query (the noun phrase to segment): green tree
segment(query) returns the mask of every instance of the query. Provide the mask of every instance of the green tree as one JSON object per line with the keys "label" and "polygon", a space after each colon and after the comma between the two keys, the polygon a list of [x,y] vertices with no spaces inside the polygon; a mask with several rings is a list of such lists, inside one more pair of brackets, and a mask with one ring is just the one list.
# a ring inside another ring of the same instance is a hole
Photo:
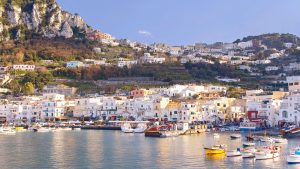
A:
{"label": "green tree", "polygon": [[26,82],[23,88],[23,91],[25,95],[30,95],[34,93],[34,86],[31,82],[27,82],[27,84]]}

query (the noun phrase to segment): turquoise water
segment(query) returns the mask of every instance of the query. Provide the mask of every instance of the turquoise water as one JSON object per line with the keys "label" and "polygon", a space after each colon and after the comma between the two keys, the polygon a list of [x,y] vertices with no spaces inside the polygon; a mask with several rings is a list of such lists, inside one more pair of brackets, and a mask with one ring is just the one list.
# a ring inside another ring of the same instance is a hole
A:
{"label": "turquoise water", "polygon": [[242,144],[242,140],[230,140],[229,134],[222,133],[220,139],[214,139],[211,133],[171,138],[147,138],[142,134],[126,134],[119,131],[62,131],[52,133],[34,133],[32,132],[18,133],[14,136],[0,135],[0,159],[1,169],[34,168],[45,169],[49,168],[70,169],[76,168],[80,169],[113,168],[124,168],[128,169],[139,168],[204,168],[216,168],[220,169],[227,168],[241,168],[245,169],[250,168],[300,168],[300,165],[287,165],[285,161],[285,154],[287,154],[287,146],[293,147],[300,146],[300,139],[289,140],[289,145],[284,146],[284,150],[280,158],[274,160],[258,161],[251,159],[246,160],[239,157],[231,158],[220,158],[222,159],[209,158],[204,155],[203,147],[215,144],[227,144],[230,150],[238,147]]}

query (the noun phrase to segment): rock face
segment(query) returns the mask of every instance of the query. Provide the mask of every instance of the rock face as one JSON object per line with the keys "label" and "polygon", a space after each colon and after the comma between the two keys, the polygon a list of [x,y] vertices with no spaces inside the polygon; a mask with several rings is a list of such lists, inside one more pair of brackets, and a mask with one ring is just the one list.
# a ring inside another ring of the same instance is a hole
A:
{"label": "rock face", "polygon": [[60,37],[71,38],[75,36],[78,31],[85,34],[93,31],[84,21],[80,16],[71,14],[65,11],[62,11],[60,6],[53,0],[28,0],[25,2],[18,0],[0,0],[0,41],[7,40],[24,38],[33,34],[51,38],[54,37]]}

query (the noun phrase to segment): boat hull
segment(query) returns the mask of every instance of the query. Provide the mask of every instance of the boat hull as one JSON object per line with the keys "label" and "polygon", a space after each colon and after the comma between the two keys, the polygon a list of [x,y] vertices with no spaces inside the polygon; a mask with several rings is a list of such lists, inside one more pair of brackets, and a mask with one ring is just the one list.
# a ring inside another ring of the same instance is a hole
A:
{"label": "boat hull", "polygon": [[222,149],[215,149],[205,148],[205,153],[208,154],[223,154],[226,152]]}
{"label": "boat hull", "polygon": [[288,155],[287,158],[287,163],[290,164],[300,164],[300,155]]}

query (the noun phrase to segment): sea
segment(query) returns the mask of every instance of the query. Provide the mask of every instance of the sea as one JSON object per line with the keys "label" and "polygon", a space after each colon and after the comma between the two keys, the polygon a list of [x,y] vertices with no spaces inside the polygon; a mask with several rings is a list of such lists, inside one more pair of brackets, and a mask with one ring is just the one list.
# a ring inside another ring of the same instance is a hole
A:
{"label": "sea", "polygon": [[282,144],[282,151],[279,158],[268,160],[259,161],[254,159],[243,159],[240,157],[233,157],[229,158],[222,156],[209,156],[205,155],[204,147],[211,146],[215,144],[226,144],[229,149],[235,149],[241,147],[244,139],[230,140],[230,133],[220,133],[220,138],[214,138],[212,133],[205,133],[193,135],[185,135],[177,137],[163,138],[153,138],[145,137],[144,134],[123,133],[119,131],[85,130],[80,131],[63,131],[44,133],[24,132],[13,135],[0,135],[0,168],[3,169],[124,169],[138,169],[142,168],[149,169],[187,169],[191,168],[204,169],[249,169],[266,169],[270,168],[279,169],[285,168],[300,169],[300,165],[290,165],[286,163],[286,156],[289,152],[289,149],[300,146],[300,139],[289,139],[288,144]]}

